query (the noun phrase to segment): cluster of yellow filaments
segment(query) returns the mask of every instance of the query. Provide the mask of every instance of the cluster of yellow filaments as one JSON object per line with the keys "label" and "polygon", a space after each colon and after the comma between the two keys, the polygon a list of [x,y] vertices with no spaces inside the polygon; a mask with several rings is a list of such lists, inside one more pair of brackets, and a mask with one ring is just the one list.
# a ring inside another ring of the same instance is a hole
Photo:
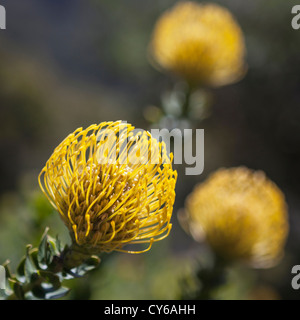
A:
{"label": "cluster of yellow filaments", "polygon": [[277,186],[267,178],[262,171],[252,171],[244,167],[228,169],[220,169],[210,177],[204,183],[197,185],[186,201],[186,220],[190,233],[197,240],[205,239],[217,255],[227,260],[243,260],[255,267],[268,267],[274,265],[282,255],[288,231],[287,212],[287,207],[284,196]]}
{"label": "cluster of yellow filaments", "polygon": [[154,30],[150,47],[150,52],[153,63],[164,70],[169,71],[181,77],[193,85],[199,85],[220,86],[238,81],[245,73],[246,69],[244,61],[245,51],[245,46],[242,31],[232,15],[227,9],[214,4],[200,4],[188,1],[180,2],[173,8],[164,13],[157,22]]}
{"label": "cluster of yellow filaments", "polygon": [[167,236],[171,228],[170,222],[175,196],[176,171],[172,171],[172,154],[168,157],[165,144],[154,139],[149,132],[136,130],[132,125],[118,121],[116,122],[104,122],[98,125],[92,125],[83,131],[81,127],[71,134],[56,148],[40,174],[39,178],[40,186],[52,204],[59,212],[61,217],[68,228],[74,243],[79,247],[92,254],[103,252],[109,252],[113,250],[130,252],[121,248],[127,244],[148,243],[148,248],[140,251],[129,251],[133,253],[147,251],[154,241],[161,240]]}

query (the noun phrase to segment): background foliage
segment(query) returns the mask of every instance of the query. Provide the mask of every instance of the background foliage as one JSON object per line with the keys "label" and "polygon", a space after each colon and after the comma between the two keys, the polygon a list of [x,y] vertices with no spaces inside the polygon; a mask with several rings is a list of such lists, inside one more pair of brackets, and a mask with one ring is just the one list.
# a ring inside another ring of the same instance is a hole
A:
{"label": "background foliage", "polygon": [[[0,155],[0,261],[11,259],[13,268],[24,253],[26,243],[37,244],[46,226],[54,237],[58,234],[63,241],[68,241],[66,229],[39,190],[37,182],[37,175],[55,147],[68,133],[79,127],[110,120],[126,120],[137,127],[145,128],[149,125],[144,116],[145,108],[150,105],[159,105],[161,93],[172,88],[172,80],[156,71],[147,60],[147,49],[154,23],[163,11],[174,4],[175,0],[133,0],[119,1],[97,0],[31,0],[20,2],[3,0],[8,19],[7,30],[0,33]],[[248,74],[241,82],[211,91],[213,99],[211,114],[197,127],[205,129],[205,170],[201,176],[185,176],[182,167],[178,167],[179,175],[173,221],[173,229],[169,237],[146,254],[133,256],[120,253],[103,256],[103,267],[71,284],[73,290],[67,299],[177,299],[180,295],[179,284],[182,276],[189,273],[196,261],[208,254],[204,245],[197,244],[185,234],[177,222],[176,213],[183,206],[186,195],[191,192],[194,184],[204,180],[208,174],[220,167],[243,165],[264,171],[285,193],[289,207],[291,229],[284,258],[278,266],[269,270],[250,270],[239,266],[230,271],[230,283],[215,294],[222,299],[256,298],[297,299],[300,294],[291,288],[291,268],[300,261],[299,243],[300,239],[300,170],[299,163],[300,157],[299,60],[300,32],[291,28],[291,11],[294,1],[270,0],[255,0],[248,2],[235,0],[215,1],[231,10],[239,22],[245,34],[247,49]]]}

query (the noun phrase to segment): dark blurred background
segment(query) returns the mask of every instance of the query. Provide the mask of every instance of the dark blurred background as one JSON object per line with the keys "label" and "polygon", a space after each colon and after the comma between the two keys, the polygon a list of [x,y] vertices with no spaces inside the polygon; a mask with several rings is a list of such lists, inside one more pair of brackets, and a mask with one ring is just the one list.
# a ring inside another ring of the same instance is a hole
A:
{"label": "dark blurred background", "polygon": [[[147,50],[154,23],[161,13],[174,4],[175,0],[128,0],[124,1],[92,0],[38,0],[16,1],[1,0],[7,11],[7,29],[0,32],[0,260],[11,259],[13,267],[24,252],[24,244],[37,242],[45,227],[49,225],[54,236],[58,234],[67,242],[66,230],[39,190],[37,176],[55,147],[71,132],[79,127],[110,120],[125,120],[139,128],[147,129],[150,125],[144,118],[144,109],[150,105],[159,105],[161,93],[173,87],[172,79],[154,69],[149,63]],[[244,165],[253,169],[260,169],[284,191],[289,206],[290,230],[285,256],[277,267],[266,270],[252,270],[237,268],[232,272],[232,284],[219,293],[221,298],[262,298],[299,299],[299,292],[291,288],[291,267],[300,263],[300,203],[299,199],[300,185],[300,32],[291,28],[291,10],[296,1],[279,0],[265,1],[220,0],[215,2],[228,8],[235,16],[245,34],[249,70],[245,78],[237,84],[210,90],[213,97],[211,115],[197,126],[205,129],[205,170],[201,176],[185,176],[182,168],[178,166],[179,175],[173,221],[173,230],[167,239],[155,245],[149,253],[142,255],[111,254],[101,270],[92,273],[89,278],[80,280],[69,298],[102,299],[177,299],[179,289],[178,278],[190,269],[203,248],[186,235],[177,222],[176,212],[184,206],[184,200],[195,184],[202,181],[217,168]]]}

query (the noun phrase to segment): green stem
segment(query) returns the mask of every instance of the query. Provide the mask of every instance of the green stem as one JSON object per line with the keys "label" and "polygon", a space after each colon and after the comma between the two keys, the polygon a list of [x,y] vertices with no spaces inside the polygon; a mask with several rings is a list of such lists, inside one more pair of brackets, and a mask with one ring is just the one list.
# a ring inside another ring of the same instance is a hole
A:
{"label": "green stem", "polygon": [[184,117],[188,117],[188,115],[190,108],[190,99],[193,91],[193,87],[192,86],[188,84],[188,85],[185,95],[185,100],[182,106],[182,116]]}
{"label": "green stem", "polygon": [[87,253],[75,243],[72,244],[72,245],[62,252],[61,259],[63,268],[69,270],[80,265],[89,258],[91,257],[91,254]]}
{"label": "green stem", "polygon": [[205,273],[198,272],[198,276],[200,281],[202,285],[201,290],[199,290],[197,296],[196,294],[196,299],[199,300],[210,300],[214,298],[213,296],[216,289],[221,286],[226,282],[227,263],[225,261],[218,257],[216,257],[212,268],[205,271]]}

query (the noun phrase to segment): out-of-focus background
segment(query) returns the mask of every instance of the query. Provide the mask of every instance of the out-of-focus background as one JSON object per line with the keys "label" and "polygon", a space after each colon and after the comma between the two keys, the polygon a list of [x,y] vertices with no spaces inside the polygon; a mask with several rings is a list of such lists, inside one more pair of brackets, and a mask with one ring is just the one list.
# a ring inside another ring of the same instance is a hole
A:
{"label": "out-of-focus background", "polygon": [[[16,1],[1,0],[7,11],[7,30],[0,30],[0,245],[0,263],[10,258],[13,268],[23,254],[26,243],[37,244],[45,227],[50,225],[50,233],[68,241],[67,231],[40,191],[37,181],[37,176],[55,147],[71,132],[79,127],[110,120],[125,120],[139,128],[148,129],[149,125],[144,116],[146,107],[160,104],[161,93],[173,87],[172,79],[154,69],[148,61],[148,46],[155,21],[168,8],[175,4],[175,0],[116,0],[38,0]],[[184,204],[185,197],[191,192],[195,184],[202,181],[212,172],[220,167],[246,166],[250,168],[263,170],[285,193],[289,208],[290,230],[285,256],[277,267],[265,270],[254,270],[239,266],[232,270],[230,285],[218,293],[221,299],[298,299],[300,293],[291,287],[291,270],[293,265],[300,264],[300,88],[300,32],[291,28],[291,9],[295,2],[279,0],[265,1],[218,0],[214,2],[226,7],[234,14],[246,37],[248,72],[244,79],[236,84],[210,90],[213,100],[210,116],[197,125],[205,130],[205,170],[200,176],[185,176],[182,167],[175,166],[179,173],[171,234],[167,239],[155,244],[150,252],[140,255],[118,253],[105,256],[102,268],[77,281],[68,299],[176,299],[179,295],[179,279],[191,269],[204,249],[186,234],[177,221],[176,213]]]}

